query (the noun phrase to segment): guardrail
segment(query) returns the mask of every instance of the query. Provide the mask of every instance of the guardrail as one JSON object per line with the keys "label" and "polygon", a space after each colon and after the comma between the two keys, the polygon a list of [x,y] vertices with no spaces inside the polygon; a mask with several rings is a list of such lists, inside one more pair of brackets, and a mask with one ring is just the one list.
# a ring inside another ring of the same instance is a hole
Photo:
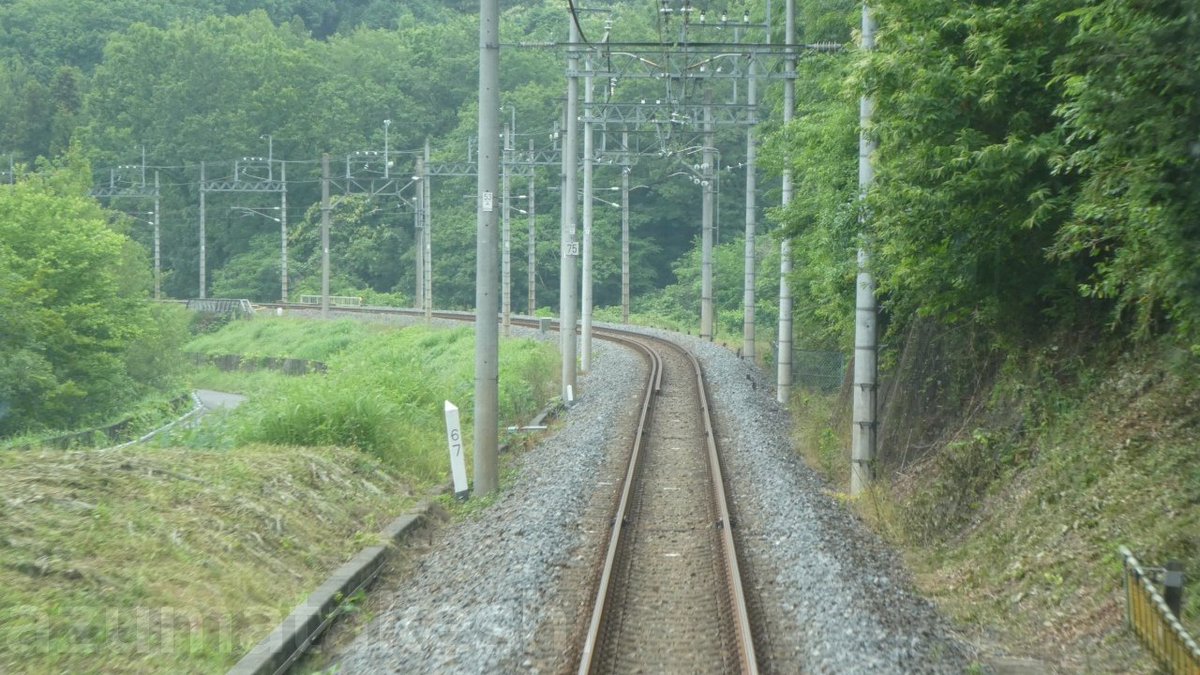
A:
{"label": "guardrail", "polygon": [[[1200,647],[1184,628],[1154,584],[1148,571],[1141,566],[1128,548],[1121,546],[1119,550],[1124,560],[1124,584],[1127,598],[1126,623],[1151,654],[1170,672],[1178,674],[1200,675]],[[1180,588],[1183,580],[1178,579]]]}
{"label": "guardrail", "polygon": [[242,316],[254,316],[254,309],[249,300],[245,299],[206,298],[208,299],[189,299],[186,303],[187,309],[194,311],[215,314],[236,314]]}
{"label": "guardrail", "polygon": [[[352,296],[334,296],[332,295],[328,297],[330,306],[352,306],[357,307],[362,306],[363,302],[362,297]],[[300,295],[300,304],[305,304],[320,305],[322,296],[318,295]]]}

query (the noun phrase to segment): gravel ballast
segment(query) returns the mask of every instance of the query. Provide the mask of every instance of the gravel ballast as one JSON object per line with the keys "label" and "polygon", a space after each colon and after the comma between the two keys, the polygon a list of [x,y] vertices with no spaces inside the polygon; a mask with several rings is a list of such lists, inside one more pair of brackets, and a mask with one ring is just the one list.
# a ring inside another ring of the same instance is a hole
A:
{"label": "gravel ballast", "polygon": [[[577,403],[557,425],[557,432],[517,458],[514,482],[484,511],[448,526],[434,548],[396,589],[384,589],[396,599],[337,658],[340,673],[393,672],[483,673],[562,671],[565,645],[547,645],[546,636],[570,634],[570,628],[548,631],[545,624],[577,621],[590,607],[579,606],[578,591],[559,587],[577,584],[605,527],[595,522],[595,510],[608,500],[596,491],[609,491],[625,441],[615,436],[641,391],[644,366],[631,351],[596,340],[593,345],[593,370],[580,378]],[[805,466],[789,446],[789,418],[773,400],[773,387],[760,371],[723,348],[685,336],[642,330],[683,343],[700,357],[709,384],[742,550],[751,573],[748,594],[756,595],[768,638],[759,655],[766,672],[851,673],[958,673],[970,665],[971,649],[956,638],[930,605],[913,592],[897,556],[830,495],[827,486]]]}

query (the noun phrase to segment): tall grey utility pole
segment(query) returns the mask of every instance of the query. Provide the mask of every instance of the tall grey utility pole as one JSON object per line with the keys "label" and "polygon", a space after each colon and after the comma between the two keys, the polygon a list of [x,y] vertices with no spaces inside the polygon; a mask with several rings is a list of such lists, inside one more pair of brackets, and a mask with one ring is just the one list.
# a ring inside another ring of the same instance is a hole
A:
{"label": "tall grey utility pole", "polygon": [[583,170],[583,220],[581,306],[580,365],[582,371],[587,372],[591,369],[591,346],[593,297],[592,260],[593,256],[592,243],[592,234],[594,215],[593,184],[594,134],[592,119],[593,82],[590,50],[585,59],[585,67],[588,73],[584,79]]}
{"label": "tall grey utility pole", "polygon": [[429,170],[431,154],[429,138],[425,139],[422,181],[422,191],[424,210],[424,248],[423,255],[424,289],[422,295],[426,322],[430,322],[432,318],[432,246],[431,242],[432,234],[432,200],[431,175]]}
{"label": "tall grey utility pole", "polygon": [[202,160],[200,164],[199,215],[200,222],[199,227],[199,299],[206,299],[206,192],[205,164]]}
{"label": "tall grey utility pole", "polygon": [[415,176],[420,180],[414,198],[414,257],[415,277],[414,308],[424,308],[424,209],[424,157],[418,156],[415,163]]}
{"label": "tall grey utility pole", "polygon": [[498,0],[480,0],[480,54],[478,124],[479,153],[477,187],[477,254],[476,277],[474,439],[474,493],[480,497],[494,492],[498,486],[498,335],[496,284],[497,268],[497,216],[495,205],[499,168],[498,115],[500,103],[499,94],[499,15]]}
{"label": "tall grey utility pole", "polygon": [[280,191],[281,197],[280,217],[281,233],[281,302],[286,304],[288,300],[288,247],[287,240],[288,236],[287,223],[287,201],[286,178],[286,165],[281,161],[280,179],[281,185]]}
{"label": "tall grey utility pole", "polygon": [[160,229],[160,176],[159,171],[155,170],[154,176],[153,238],[154,256],[154,298],[157,300],[161,299],[161,263],[160,246],[161,242]]}
{"label": "tall grey utility pole", "polygon": [[501,308],[503,333],[506,337],[510,334],[511,316],[511,221],[510,217],[511,203],[510,164],[512,157],[512,136],[513,130],[510,125],[506,124],[503,131],[504,143],[502,161],[502,165],[501,238],[501,283],[502,291]]}
{"label": "tall grey utility pole", "polygon": [[[789,403],[792,384],[792,296],[789,283],[792,271],[791,242],[785,235],[780,242],[780,277],[777,368],[777,401],[785,406]],[[783,123],[785,127],[791,122],[794,114],[796,59],[794,51],[795,43],[795,0],[787,0],[785,14],[786,71],[789,76],[785,81],[783,116]],[[785,209],[790,204],[793,194],[793,180],[790,156],[785,156],[782,183],[782,204]]]}
{"label": "tall grey utility pole", "polygon": [[[870,215],[866,208],[865,199],[874,181],[872,157],[877,147],[870,128],[875,105],[874,98],[865,94],[860,98],[860,129],[859,174],[861,243],[857,254],[856,307],[853,404],[851,495],[857,495],[873,481],[877,438],[877,316],[873,277],[870,268],[869,232]],[[869,5],[865,1],[862,8],[861,47],[866,52],[874,50],[876,23]]]}
{"label": "tall grey utility pole", "polygon": [[714,213],[714,184],[715,180],[713,146],[715,139],[711,105],[711,89],[706,91],[706,104],[704,108],[704,146],[702,152],[702,245],[701,314],[700,339],[711,341],[714,335],[713,281]]}
{"label": "tall grey utility pole", "polygon": [[[755,286],[756,280],[756,151],[754,125],[748,125],[746,131],[745,223],[744,250],[743,342],[742,357],[753,361],[756,356],[755,314],[756,294]],[[748,66],[747,105],[753,110],[757,104],[755,68],[757,62],[752,54]]]}
{"label": "tall grey utility pole", "polygon": [[[527,254],[528,314],[532,316],[536,313],[536,220],[535,199],[536,171],[531,167],[528,186],[528,229]],[[534,155],[534,141],[530,138],[530,155]]]}
{"label": "tall grey utility pole", "polygon": [[568,50],[568,64],[565,133],[562,146],[562,217],[560,237],[560,329],[561,351],[561,395],[564,402],[568,400],[569,389],[573,393],[576,383],[576,259],[579,254],[579,244],[576,238],[576,214],[577,188],[576,183],[578,82],[576,74],[578,70],[578,45],[580,36],[573,20],[570,27]]}
{"label": "tall grey utility pole", "polygon": [[330,281],[330,214],[331,210],[330,195],[330,157],[328,153],[323,153],[321,160],[322,177],[321,182],[321,245],[322,249],[321,266],[321,317],[328,317],[329,307]]}
{"label": "tall grey utility pole", "polygon": [[621,193],[622,222],[621,239],[621,286],[622,324],[629,324],[630,300],[630,246],[629,199],[631,166],[628,160],[629,155],[628,142],[628,131],[624,130],[622,134],[622,145],[623,157]]}

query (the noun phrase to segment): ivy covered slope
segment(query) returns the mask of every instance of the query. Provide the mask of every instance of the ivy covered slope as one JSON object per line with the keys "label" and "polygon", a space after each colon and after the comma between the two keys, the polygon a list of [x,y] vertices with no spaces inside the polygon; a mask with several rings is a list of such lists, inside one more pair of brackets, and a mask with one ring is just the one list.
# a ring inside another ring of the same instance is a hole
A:
{"label": "ivy covered slope", "polygon": [[[1200,230],[1195,215],[1200,197],[1199,21],[1192,2],[971,1],[872,2],[879,22],[877,51],[852,55],[799,91],[798,120],[777,139],[794,154],[800,196],[779,215],[796,243],[797,344],[836,344],[851,352],[855,252],[869,250],[882,310],[880,488],[861,506],[896,541],[908,547],[927,587],[956,615],[1012,648],[1069,668],[1147,670],[1150,663],[1122,629],[1116,546],[1125,543],[1149,561],[1183,560],[1191,577],[1200,574],[1199,474],[1193,470],[1197,434],[1196,376],[1200,355]],[[800,410],[804,445],[813,461],[843,480],[848,467],[849,400],[806,394]],[[875,98],[876,182],[862,207],[857,203],[853,128],[863,90]],[[839,8],[847,37],[859,20],[854,2]],[[1200,608],[1193,599],[1185,610],[1185,623],[1196,630]]]}

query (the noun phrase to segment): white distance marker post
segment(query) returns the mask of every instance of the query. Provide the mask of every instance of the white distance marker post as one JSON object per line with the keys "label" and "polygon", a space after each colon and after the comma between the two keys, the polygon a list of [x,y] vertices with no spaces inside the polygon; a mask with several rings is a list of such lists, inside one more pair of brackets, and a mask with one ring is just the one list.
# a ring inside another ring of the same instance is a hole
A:
{"label": "white distance marker post", "polygon": [[445,401],[444,409],[455,496],[461,500],[466,500],[469,495],[469,491],[465,466],[465,456],[459,417],[459,409],[449,401]]}

